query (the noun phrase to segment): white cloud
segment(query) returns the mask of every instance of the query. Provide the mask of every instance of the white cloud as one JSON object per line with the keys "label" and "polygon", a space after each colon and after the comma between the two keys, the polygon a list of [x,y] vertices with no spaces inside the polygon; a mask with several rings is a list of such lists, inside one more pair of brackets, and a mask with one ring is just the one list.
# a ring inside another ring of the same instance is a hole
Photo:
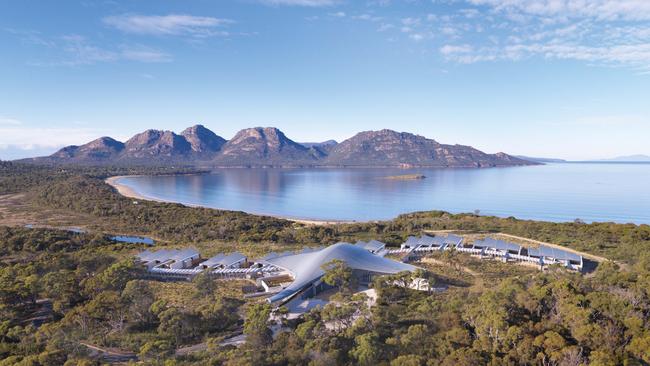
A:
{"label": "white cloud", "polygon": [[227,35],[228,33],[214,28],[221,27],[234,23],[232,20],[200,16],[193,16],[184,14],[154,15],[142,15],[122,14],[124,15],[111,16],[104,18],[103,22],[108,25],[126,33],[156,35],[187,35],[197,37],[205,37],[219,35]]}
{"label": "white cloud", "polygon": [[168,54],[159,50],[154,49],[144,46],[139,45],[137,46],[123,46],[120,52],[120,57],[125,60],[135,61],[149,63],[169,62],[172,61],[172,57]]}
{"label": "white cloud", "polygon": [[16,126],[0,126],[0,149],[14,149],[23,150],[46,149],[58,148],[69,145],[85,143],[102,136],[106,132],[95,129],[74,127],[76,128],[67,128],[63,127],[59,128]]}
{"label": "white cloud", "polygon": [[468,45],[445,45],[440,48],[440,52],[444,55],[447,55],[466,54],[473,51],[472,47]]}
{"label": "white cloud", "polygon": [[487,61],[507,60],[514,61],[532,57],[541,57],[547,59],[583,61],[604,66],[616,66],[623,65],[643,69],[650,65],[650,44],[639,45],[591,46],[571,44],[548,44],[535,43],[531,44],[524,44],[508,45],[504,47],[483,47],[475,49],[467,45],[461,46],[448,45],[441,47],[440,52],[446,59],[466,64]]}
{"label": "white cloud", "polygon": [[12,118],[1,116],[0,117],[0,126],[3,125],[21,125],[22,123],[22,121]]}
{"label": "white cloud", "polygon": [[512,61],[534,58],[545,60],[574,60],[590,66],[621,67],[628,68],[643,76],[650,73],[650,0],[430,0],[437,4],[435,13],[422,13],[420,8],[413,7],[411,14],[407,11],[393,18],[384,17],[381,22],[388,25],[376,29],[381,32],[392,31],[388,39],[392,41],[430,39],[435,42],[423,42],[423,47],[429,47],[433,44],[443,58],[451,62],[466,63]]}
{"label": "white cloud", "polygon": [[376,16],[369,14],[359,14],[361,15],[352,16],[353,19],[362,20],[373,22],[376,22],[382,20],[382,17]]}
{"label": "white cloud", "polygon": [[262,3],[268,5],[276,5],[297,6],[316,7],[320,7],[331,6],[339,4],[341,2],[338,0],[258,0]]}
{"label": "white cloud", "polygon": [[406,26],[416,26],[420,24],[420,18],[408,17],[406,18],[401,19],[402,24]]}
{"label": "white cloud", "polygon": [[[438,49],[444,58],[450,61],[465,63],[506,60],[513,61],[530,58],[538,58],[550,60],[572,60],[581,61],[589,65],[627,67],[643,72],[650,69],[650,27],[638,21],[650,19],[650,1],[622,0],[465,0],[468,4],[482,7],[474,10],[461,8],[457,17],[451,16],[452,21],[444,24],[439,30],[447,39],[448,43]],[[485,15],[474,19],[476,23],[472,28],[460,21],[460,17],[475,16],[479,11]],[[453,43],[463,43],[459,47]]]}
{"label": "white cloud", "polygon": [[4,28],[4,30],[11,34],[19,37],[24,43],[37,45],[47,47],[54,47],[55,45],[53,42],[47,39],[40,32],[33,30],[25,30],[9,28]]}
{"label": "white cloud", "polygon": [[494,11],[504,13],[515,16],[524,16],[528,15],[532,16],[553,17],[560,19],[582,18],[587,17],[600,20],[650,20],[650,1],[646,0],[469,0],[469,2],[475,5],[483,5],[491,7]]}
{"label": "white cloud", "polygon": [[476,10],[478,9],[471,8],[469,9],[462,9],[458,11],[466,17],[466,18],[471,19],[476,18],[481,15],[480,11]]}
{"label": "white cloud", "polygon": [[79,35],[69,35],[61,37],[63,43],[62,48],[64,51],[73,56],[73,59],[64,62],[72,65],[83,64],[90,64],[98,62],[105,62],[118,60],[119,56],[117,53],[100,48],[91,44],[83,37]]}
{"label": "white cloud", "polygon": [[88,65],[105,62],[128,61],[133,61],[147,63],[151,63],[168,62],[172,61],[172,56],[163,51],[142,45],[123,45],[110,49],[96,46],[83,36],[77,35],[67,35],[54,40],[55,47],[63,51],[61,59],[56,61],[40,62],[30,62],[31,65],[40,66],[69,66]]}

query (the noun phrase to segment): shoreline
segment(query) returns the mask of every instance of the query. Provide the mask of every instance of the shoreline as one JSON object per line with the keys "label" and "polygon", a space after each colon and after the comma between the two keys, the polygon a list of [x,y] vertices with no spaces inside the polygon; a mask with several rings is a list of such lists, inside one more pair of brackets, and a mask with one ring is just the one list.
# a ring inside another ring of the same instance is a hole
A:
{"label": "shoreline", "polygon": [[141,175],[134,175],[132,176],[116,176],[110,177],[104,180],[104,182],[114,188],[121,195],[125,197],[129,198],[159,202],[164,202],[164,201],[144,196],[138,193],[134,190],[126,185],[118,182],[118,180],[123,178],[130,177],[137,177]]}
{"label": "shoreline", "polygon": [[[393,220],[399,216],[397,215],[392,218],[382,219],[360,220],[351,220],[323,219],[308,217],[289,216],[262,212],[254,212],[238,209],[208,206],[164,199],[143,195],[127,185],[118,182],[121,178],[136,177],[142,177],[147,175],[138,174],[133,175],[123,175],[108,177],[103,181],[111,186],[122,196],[135,199],[163,203],[173,203],[183,205],[189,207],[204,208],[223,211],[240,212],[255,216],[262,216],[271,217],[305,225],[314,226],[331,226],[347,224],[353,224],[374,223]],[[626,221],[614,219],[602,219],[600,220],[586,220],[583,222],[587,224],[598,223],[631,224],[638,226],[643,225],[650,225],[650,223],[630,221]],[[573,222],[575,219],[557,219],[526,217],[516,217],[519,221],[536,221],[552,223],[566,223]],[[509,215],[494,213],[482,213],[481,216],[493,216],[499,218],[507,218],[513,215]],[[469,214],[469,212],[460,212],[446,211],[452,214]],[[407,212],[403,214],[414,213],[412,212]]]}
{"label": "shoreline", "polygon": [[[116,190],[121,195],[125,197],[140,200],[150,201],[164,203],[175,203],[190,207],[198,207],[224,211],[237,211],[228,209],[209,207],[178,202],[168,201],[143,195],[126,185],[118,182],[119,179],[130,177],[139,177],[143,175],[132,175],[128,176],[113,176],[105,179],[104,182]],[[325,226],[346,224],[367,223],[364,221],[327,220],[322,220],[307,218],[295,218],[278,215],[253,213],[242,211],[250,215],[259,216],[266,216],[289,221],[309,226]],[[374,221],[366,221],[370,223]]]}

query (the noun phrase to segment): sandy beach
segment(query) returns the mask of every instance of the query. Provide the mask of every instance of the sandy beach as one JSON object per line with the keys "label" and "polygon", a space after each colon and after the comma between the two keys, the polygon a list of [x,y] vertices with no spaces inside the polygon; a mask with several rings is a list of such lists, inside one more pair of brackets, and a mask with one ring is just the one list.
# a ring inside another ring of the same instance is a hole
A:
{"label": "sandy beach", "polygon": [[[157,202],[170,202],[145,196],[144,196],[135,191],[131,188],[123,184],[119,183],[119,180],[127,176],[114,176],[106,179],[105,183],[116,189],[119,194],[125,197],[141,200],[145,200]],[[317,220],[286,217],[276,215],[264,214],[250,213],[248,214],[259,216],[267,216],[285,220],[309,226],[322,226],[359,223],[354,221]],[[191,207],[204,207],[199,205],[193,205],[182,203],[184,205]],[[228,211],[235,211],[221,208],[216,208],[208,207],[214,209]],[[130,177],[136,177],[135,176],[128,176]]]}
{"label": "sandy beach", "polygon": [[105,180],[105,184],[106,183],[114,188],[123,196],[130,198],[145,200],[156,201],[160,201],[158,200],[152,199],[141,195],[129,187],[118,182],[120,178],[125,178],[125,176],[113,176],[115,177],[110,177]]}

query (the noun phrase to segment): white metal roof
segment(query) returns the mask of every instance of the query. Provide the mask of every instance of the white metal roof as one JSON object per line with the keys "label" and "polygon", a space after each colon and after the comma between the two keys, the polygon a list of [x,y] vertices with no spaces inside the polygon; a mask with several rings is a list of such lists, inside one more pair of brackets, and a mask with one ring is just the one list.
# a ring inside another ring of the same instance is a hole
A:
{"label": "white metal roof", "polygon": [[402,244],[409,247],[415,247],[419,246],[419,240],[417,237],[413,236],[409,236],[405,242]]}
{"label": "white metal roof", "polygon": [[376,240],[372,240],[367,242],[363,241],[358,241],[355,245],[369,251],[374,252],[378,251],[384,248],[385,248],[386,244]]}
{"label": "white metal roof", "polygon": [[343,260],[351,269],[355,269],[384,274],[393,274],[405,271],[413,271],[417,267],[377,256],[360,247],[347,243],[338,243],[315,252],[274,258],[268,260],[267,262],[278,267],[284,268],[290,272],[294,278],[293,283],[283,290],[270,298],[271,302],[282,300],[291,296],[319,278],[323,276],[324,272],[321,266],[335,259]]}
{"label": "white metal roof", "polygon": [[246,258],[243,254],[236,252],[226,255],[221,253],[216,255],[201,263],[199,266],[206,267],[213,267],[222,266],[226,267],[240,262],[246,259]]}
{"label": "white metal roof", "polygon": [[463,239],[463,238],[457,235],[452,234],[448,234],[445,239],[446,243],[449,245],[457,245],[461,243]]}
{"label": "white metal roof", "polygon": [[151,262],[155,261],[164,262],[172,260],[176,261],[199,256],[198,251],[192,248],[188,249],[183,249],[179,250],[175,249],[164,249],[153,252],[149,251],[144,251],[135,256],[139,259],[144,262]]}
{"label": "white metal roof", "polygon": [[225,256],[222,252],[210,258],[205,261],[200,263],[200,266],[210,267],[215,266],[219,264],[221,260],[225,258]]}
{"label": "white metal roof", "polygon": [[514,251],[518,252],[521,250],[521,246],[513,243],[507,242],[501,240],[490,238],[489,237],[482,240],[478,240],[474,242],[474,247],[486,248],[490,248],[498,250],[507,251]]}
{"label": "white metal roof", "polygon": [[569,251],[558,248],[548,246],[544,245],[541,245],[537,248],[529,248],[528,252],[530,256],[542,257],[546,257],[553,258],[559,260],[582,262],[582,256],[576,254]]}
{"label": "white metal roof", "polygon": [[428,247],[435,246],[440,247],[445,246],[445,239],[444,237],[436,236],[432,237],[427,235],[423,235],[419,240],[419,244],[422,246]]}

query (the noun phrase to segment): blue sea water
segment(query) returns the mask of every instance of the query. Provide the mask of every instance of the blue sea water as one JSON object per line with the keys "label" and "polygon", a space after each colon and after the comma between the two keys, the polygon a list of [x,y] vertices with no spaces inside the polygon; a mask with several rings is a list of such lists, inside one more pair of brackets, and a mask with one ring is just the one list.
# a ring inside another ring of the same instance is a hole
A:
{"label": "blue sea water", "polygon": [[[563,163],[521,167],[478,169],[223,169],[203,175],[155,176],[124,177],[118,181],[143,196],[166,201],[293,218],[356,221],[389,219],[403,213],[425,210],[442,210],[455,213],[480,211],[483,215],[552,221],[610,221],[624,223],[650,224],[650,164]],[[404,174],[423,174],[427,179],[415,180],[392,180],[385,177]]]}

